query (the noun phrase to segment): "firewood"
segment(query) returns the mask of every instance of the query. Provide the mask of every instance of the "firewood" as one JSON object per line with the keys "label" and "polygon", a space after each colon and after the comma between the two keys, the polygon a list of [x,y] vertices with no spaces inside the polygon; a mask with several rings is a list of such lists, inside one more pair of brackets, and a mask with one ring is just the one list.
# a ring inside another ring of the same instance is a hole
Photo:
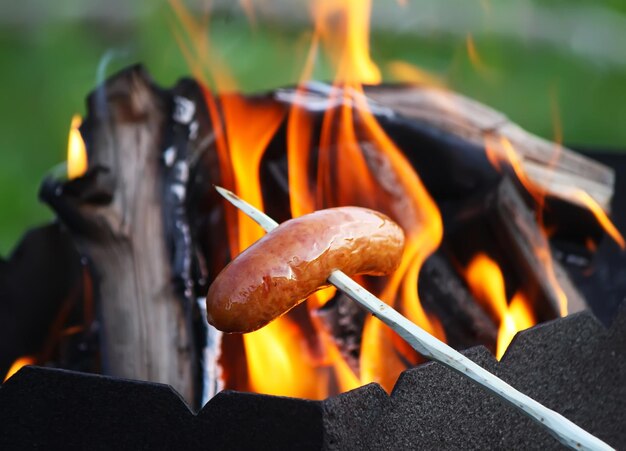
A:
{"label": "firewood", "polygon": [[439,89],[424,87],[372,86],[366,90],[367,95],[380,107],[386,107],[405,117],[429,124],[436,128],[450,132],[479,146],[483,146],[486,139],[501,156],[503,152],[501,138],[508,140],[522,158],[522,164],[529,179],[549,194],[576,203],[577,201],[566,196],[572,186],[586,191],[605,211],[609,211],[615,180],[615,173],[611,168],[559,145],[531,134],[512,122],[503,114],[475,101],[456,93]]}
{"label": "firewood", "polygon": [[439,250],[427,259],[421,271],[418,284],[420,300],[426,310],[435,314],[445,329],[447,343],[455,349],[466,349],[480,344],[492,349],[496,342],[497,334],[497,326],[475,300],[443,251]]}
{"label": "firewood", "polygon": [[538,226],[534,212],[526,206],[515,186],[508,178],[504,178],[488,202],[488,219],[502,248],[508,250],[517,263],[516,268],[521,279],[537,293],[533,298],[538,312],[542,310],[542,306],[550,306],[558,316],[561,312],[558,290],[553,282],[556,281],[567,298],[567,309],[569,314],[586,309],[586,303],[569,279],[566,272],[556,259],[552,259],[552,276],[537,254],[543,252],[551,252],[549,242]]}
{"label": "firewood", "polygon": [[89,170],[85,176],[65,183],[49,179],[44,182],[40,195],[54,210],[68,228],[81,253],[88,257],[96,274],[96,295],[101,321],[101,346],[104,372],[109,375],[168,383],[190,402],[196,401],[196,354],[192,334],[191,314],[193,305],[190,276],[190,238],[184,210],[185,189],[189,158],[186,147],[169,142],[178,132],[174,126],[189,130],[189,111],[170,110],[180,107],[168,93],[155,87],[141,67],[132,67],[113,77],[89,97],[87,118],[81,129],[88,150]]}
{"label": "firewood", "polygon": [[473,200],[466,203],[456,211],[447,222],[455,224],[447,231],[446,239],[456,256],[462,260],[467,260],[480,252],[493,252],[499,256],[498,261],[504,267],[505,279],[518,285],[532,302],[538,321],[544,321],[556,318],[563,313],[559,288],[567,299],[567,313],[573,313],[588,308],[586,302],[571,282],[565,270],[555,258],[551,258],[552,252],[549,242],[537,221],[536,212],[530,208],[520,193],[518,186],[508,177],[504,177],[500,183],[486,193],[478,193]]}
{"label": "firewood", "polygon": [[[53,356],[44,351],[54,339],[55,345],[61,338],[51,333],[60,314],[65,309],[65,314],[83,298],[85,289],[81,279],[81,262],[69,235],[59,223],[55,222],[28,231],[7,259],[0,258],[0,379],[4,377],[12,363],[21,356],[34,356],[39,363],[50,363]],[[85,362],[54,362],[59,365],[72,364],[64,367],[71,369],[82,369],[95,370],[95,368],[86,368]]]}

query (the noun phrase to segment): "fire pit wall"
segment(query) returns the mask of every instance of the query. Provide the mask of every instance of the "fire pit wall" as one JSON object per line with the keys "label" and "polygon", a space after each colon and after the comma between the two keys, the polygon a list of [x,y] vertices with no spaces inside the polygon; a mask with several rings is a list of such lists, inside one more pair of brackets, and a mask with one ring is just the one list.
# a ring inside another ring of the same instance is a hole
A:
{"label": "fire pit wall", "polygon": [[[560,444],[533,422],[460,376],[436,363],[429,363],[402,373],[390,397],[375,383],[323,401],[314,401],[225,391],[219,394],[195,415],[175,391],[165,385],[35,367],[24,368],[0,388],[0,449],[47,447],[58,443],[69,449],[95,446],[105,448],[169,448],[186,449],[210,446],[216,449],[416,449],[558,449]],[[617,448],[626,445],[624,400],[626,396],[626,307],[623,303],[620,313],[607,330],[589,313],[581,313],[541,325],[518,335],[499,364],[486,348],[479,347],[468,350],[465,354],[520,390],[563,415]]]}

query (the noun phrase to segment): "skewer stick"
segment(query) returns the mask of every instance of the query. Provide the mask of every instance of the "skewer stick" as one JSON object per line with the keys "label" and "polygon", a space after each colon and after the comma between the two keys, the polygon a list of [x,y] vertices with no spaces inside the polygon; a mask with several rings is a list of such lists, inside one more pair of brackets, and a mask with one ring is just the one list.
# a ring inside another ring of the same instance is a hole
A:
{"label": "skewer stick", "polygon": [[[341,271],[335,269],[327,280],[396,332],[418,352],[429,359],[434,360],[458,372],[519,410],[542,426],[559,441],[572,449],[585,450],[613,450],[609,445],[587,432],[558,413],[548,408],[526,395],[520,392],[505,382],[407,319],[394,309],[380,300]],[[216,190],[227,200],[246,214],[266,231],[269,232],[277,227],[278,223],[268,216],[226,189],[216,186]]]}

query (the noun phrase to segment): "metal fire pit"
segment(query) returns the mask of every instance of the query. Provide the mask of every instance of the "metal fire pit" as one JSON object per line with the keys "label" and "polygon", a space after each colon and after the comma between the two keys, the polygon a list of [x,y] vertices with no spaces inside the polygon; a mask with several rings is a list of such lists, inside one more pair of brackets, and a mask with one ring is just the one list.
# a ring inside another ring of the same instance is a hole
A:
{"label": "metal fire pit", "polygon": [[[375,383],[323,401],[317,401],[233,392],[221,392],[195,415],[170,386],[38,367],[26,367],[0,388],[0,449],[46,448],[57,445],[66,448],[165,448],[186,449],[211,447],[217,449],[440,449],[556,449],[562,446],[539,426],[458,375],[436,363],[429,363],[402,373],[390,397]],[[520,390],[560,413],[616,448],[626,445],[626,320],[626,303],[608,330],[591,314],[586,312],[543,324],[518,335],[500,363],[483,347],[469,349],[465,354]]]}

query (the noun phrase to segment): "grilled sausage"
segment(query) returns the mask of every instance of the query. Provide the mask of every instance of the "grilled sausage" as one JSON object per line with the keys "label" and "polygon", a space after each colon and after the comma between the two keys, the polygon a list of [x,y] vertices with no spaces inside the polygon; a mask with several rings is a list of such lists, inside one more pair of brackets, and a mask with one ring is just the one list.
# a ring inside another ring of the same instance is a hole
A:
{"label": "grilled sausage", "polygon": [[336,268],[351,276],[360,274],[383,275],[393,272],[400,263],[404,244],[404,234],[400,227],[385,215],[368,209],[356,207],[341,207],[319,211],[284,222],[245,250],[223,269],[210,286],[207,296],[207,320],[218,329],[228,332],[250,332],[258,329],[285,313],[319,289],[328,286],[327,279]]}

